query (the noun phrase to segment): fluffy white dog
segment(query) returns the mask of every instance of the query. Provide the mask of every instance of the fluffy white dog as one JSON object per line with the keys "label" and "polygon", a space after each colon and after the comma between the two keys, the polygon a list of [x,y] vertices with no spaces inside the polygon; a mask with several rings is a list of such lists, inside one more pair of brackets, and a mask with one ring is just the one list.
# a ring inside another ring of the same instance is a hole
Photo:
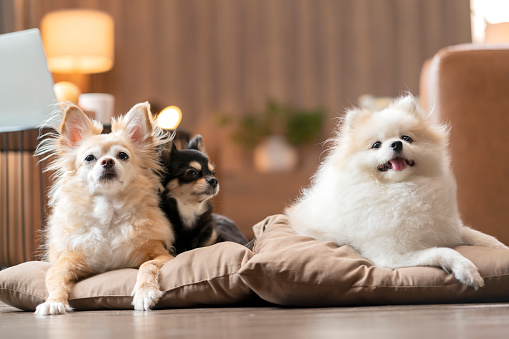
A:
{"label": "fluffy white dog", "polygon": [[450,248],[459,245],[471,245],[504,248],[508,248],[493,237],[481,233],[463,225],[457,206],[455,180],[451,171],[448,150],[448,127],[434,124],[417,106],[412,96],[407,96],[392,102],[388,108],[374,113],[359,109],[348,111],[336,137],[334,146],[313,177],[311,187],[303,191],[302,195],[295,204],[287,209],[291,226],[301,235],[310,236],[323,241],[333,241],[340,245],[350,245],[377,266],[392,268],[415,266],[437,266],[453,274],[463,284],[477,288],[485,284],[474,263]]}

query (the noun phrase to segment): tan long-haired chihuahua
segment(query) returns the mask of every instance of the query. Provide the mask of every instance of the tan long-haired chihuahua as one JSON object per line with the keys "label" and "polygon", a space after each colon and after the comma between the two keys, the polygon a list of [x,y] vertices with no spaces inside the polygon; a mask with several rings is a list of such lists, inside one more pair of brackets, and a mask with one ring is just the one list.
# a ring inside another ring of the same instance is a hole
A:
{"label": "tan long-haired chihuahua", "polygon": [[45,302],[37,306],[35,313],[39,315],[62,314],[72,310],[68,301],[68,295],[77,280],[90,275],[121,268],[139,268],[136,284],[132,293],[134,310],[150,310],[163,294],[159,289],[158,276],[160,268],[173,257],[167,252],[175,240],[171,226],[158,206],[159,202],[157,192],[159,184],[156,173],[159,169],[156,147],[165,141],[162,133],[154,126],[148,103],[136,104],[126,115],[112,121],[112,133],[102,134],[103,125],[90,119],[75,105],[66,105],[57,114],[57,123],[52,124],[57,132],[40,143],[36,155],[47,154],[55,157],[47,169],[55,171],[55,182],[49,194],[52,210],[45,233],[45,247],[46,257],[53,265],[48,271],[46,277],[47,298]]}

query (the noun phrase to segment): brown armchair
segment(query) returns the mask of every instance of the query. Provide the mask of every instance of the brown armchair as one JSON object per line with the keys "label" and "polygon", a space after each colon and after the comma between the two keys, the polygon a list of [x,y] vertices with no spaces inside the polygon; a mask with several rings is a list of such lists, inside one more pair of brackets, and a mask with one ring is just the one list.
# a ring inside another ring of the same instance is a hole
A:
{"label": "brown armchair", "polygon": [[423,107],[433,115],[437,120],[452,125],[450,145],[452,159],[452,165],[458,184],[458,199],[460,211],[466,225],[495,236],[505,244],[509,244],[509,45],[489,45],[466,44],[443,48],[431,59],[425,63],[421,72],[420,93]]}

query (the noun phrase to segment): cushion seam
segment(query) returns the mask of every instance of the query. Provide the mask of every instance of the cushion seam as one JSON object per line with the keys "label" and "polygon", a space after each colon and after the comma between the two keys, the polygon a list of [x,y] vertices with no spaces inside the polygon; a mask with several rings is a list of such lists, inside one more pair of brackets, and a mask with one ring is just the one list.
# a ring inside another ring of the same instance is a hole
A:
{"label": "cushion seam", "polygon": [[6,287],[2,287],[0,290],[4,290],[12,292],[14,292],[29,296],[44,300],[44,297],[41,298],[41,297],[35,294],[30,293],[16,289]]}
{"label": "cushion seam", "polygon": [[[347,288],[417,288],[430,288],[428,287],[434,288],[448,286],[454,286],[459,284],[457,283],[449,283],[451,284],[431,285],[353,285]],[[300,285],[310,285],[332,287],[338,287],[339,284],[334,284],[312,283],[296,281],[292,281],[265,276],[263,277],[265,278],[277,281],[282,282]],[[484,276],[483,278],[505,277],[509,276],[509,272],[505,274]],[[242,273],[240,276],[243,277],[243,276],[260,277],[260,275]]]}
{"label": "cushion seam", "polygon": [[205,279],[191,283],[183,284],[164,291],[165,293],[173,290],[188,286],[199,283],[203,283],[203,282],[215,280],[221,278],[228,277],[232,275],[238,274],[238,270],[241,268],[237,269],[237,272],[230,273],[219,276],[214,277],[210,279]]}
{"label": "cushion seam", "polygon": [[[234,272],[223,275],[211,278],[212,279],[204,279],[191,283],[182,284],[169,289],[163,291],[165,294],[171,291],[182,288],[188,286],[218,279],[231,276],[232,275],[238,274],[238,272]],[[75,300],[88,299],[106,297],[133,297],[129,294],[130,295],[126,295],[110,294],[111,295],[103,294],[105,295],[87,296],[80,297],[74,298],[69,298],[69,300]],[[14,292],[33,297],[44,300],[45,298],[34,294],[7,287],[2,287],[0,290],[4,290]]]}

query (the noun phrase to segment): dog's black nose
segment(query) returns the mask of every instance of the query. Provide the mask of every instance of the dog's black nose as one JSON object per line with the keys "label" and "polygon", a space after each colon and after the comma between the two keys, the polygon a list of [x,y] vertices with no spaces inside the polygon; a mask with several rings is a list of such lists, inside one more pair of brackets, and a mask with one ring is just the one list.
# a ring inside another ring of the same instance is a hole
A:
{"label": "dog's black nose", "polygon": [[210,177],[206,179],[206,181],[212,188],[216,188],[218,184],[218,180],[217,179],[213,177]]}
{"label": "dog's black nose", "polygon": [[399,152],[403,149],[403,145],[401,141],[396,141],[394,142],[389,146],[395,151],[393,152]]}
{"label": "dog's black nose", "polygon": [[102,166],[107,169],[108,169],[114,166],[115,163],[113,159],[111,158],[106,158],[101,161],[101,166]]}

